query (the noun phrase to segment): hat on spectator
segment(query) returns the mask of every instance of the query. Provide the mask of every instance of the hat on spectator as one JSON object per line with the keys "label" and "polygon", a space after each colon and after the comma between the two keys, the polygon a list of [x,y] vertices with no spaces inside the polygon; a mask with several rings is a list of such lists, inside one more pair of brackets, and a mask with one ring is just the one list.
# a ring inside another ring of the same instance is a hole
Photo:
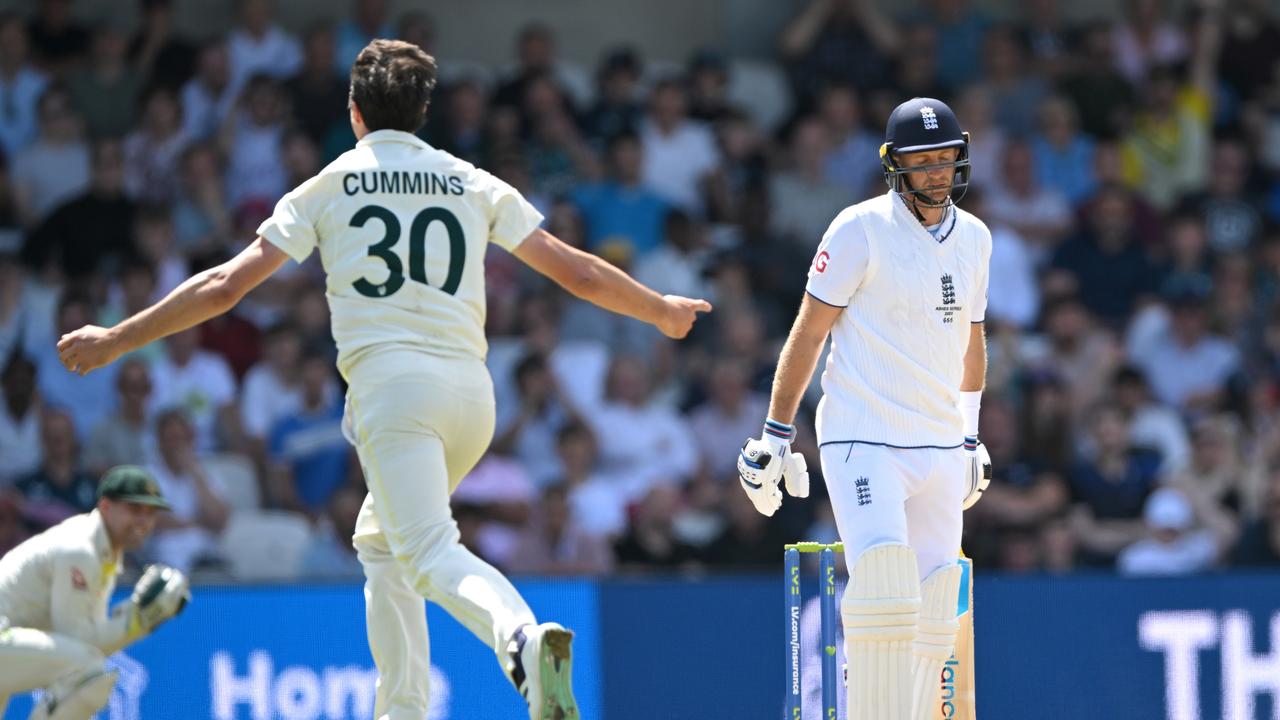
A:
{"label": "hat on spectator", "polygon": [[1148,498],[1144,510],[1144,519],[1148,525],[1155,529],[1178,530],[1185,530],[1191,527],[1194,517],[1190,503],[1181,491],[1170,488],[1162,488],[1157,490]]}

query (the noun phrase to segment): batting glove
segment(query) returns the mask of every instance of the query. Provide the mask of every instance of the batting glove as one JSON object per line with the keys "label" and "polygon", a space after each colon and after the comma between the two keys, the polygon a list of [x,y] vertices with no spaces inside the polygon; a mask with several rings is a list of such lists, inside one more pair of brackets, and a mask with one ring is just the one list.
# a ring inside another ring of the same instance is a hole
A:
{"label": "batting glove", "polygon": [[974,436],[966,436],[963,443],[966,467],[966,493],[962,508],[966,511],[980,500],[984,491],[989,485],[992,478],[992,463],[988,452],[984,445]]}
{"label": "batting glove", "polygon": [[790,445],[795,430],[794,426],[767,419],[761,439],[748,439],[740,452],[737,464],[741,483],[748,497],[759,512],[766,516],[772,516],[782,504],[782,494],[778,487],[780,481],[785,482],[787,492],[794,497],[807,497],[809,493],[809,479],[806,462],[802,454],[791,452]]}
{"label": "batting glove", "polygon": [[181,571],[164,565],[154,564],[147,567],[135,586],[132,595],[126,604],[130,615],[131,634],[147,635],[157,626],[179,614],[191,599],[189,581]]}

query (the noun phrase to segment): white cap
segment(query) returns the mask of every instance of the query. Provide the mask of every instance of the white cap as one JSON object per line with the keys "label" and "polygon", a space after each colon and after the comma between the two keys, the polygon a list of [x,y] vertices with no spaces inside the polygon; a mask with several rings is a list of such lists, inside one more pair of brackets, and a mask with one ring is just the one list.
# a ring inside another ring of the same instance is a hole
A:
{"label": "white cap", "polygon": [[1147,500],[1144,510],[1144,518],[1147,524],[1155,529],[1184,530],[1188,529],[1193,525],[1194,515],[1190,502],[1181,491],[1170,488],[1162,488],[1155,491]]}

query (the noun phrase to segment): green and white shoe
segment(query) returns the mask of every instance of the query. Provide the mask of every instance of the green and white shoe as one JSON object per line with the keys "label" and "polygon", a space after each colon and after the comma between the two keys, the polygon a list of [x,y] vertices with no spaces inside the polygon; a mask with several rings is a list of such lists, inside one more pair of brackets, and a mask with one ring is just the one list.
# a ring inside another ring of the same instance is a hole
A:
{"label": "green and white shoe", "polygon": [[572,646],[573,633],[556,623],[544,623],[539,625],[526,625],[518,631],[512,641],[511,652],[513,657],[512,680],[528,703],[530,720],[581,720],[572,689]]}

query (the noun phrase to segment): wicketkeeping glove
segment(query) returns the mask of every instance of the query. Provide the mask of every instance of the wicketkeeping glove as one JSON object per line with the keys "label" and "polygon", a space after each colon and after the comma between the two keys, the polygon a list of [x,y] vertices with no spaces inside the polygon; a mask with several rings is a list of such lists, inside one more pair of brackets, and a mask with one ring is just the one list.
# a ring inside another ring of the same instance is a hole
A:
{"label": "wicketkeeping glove", "polygon": [[132,634],[141,635],[149,634],[157,626],[180,613],[191,598],[189,582],[183,573],[176,569],[162,565],[154,564],[147,567],[135,586],[132,595],[127,602]]}
{"label": "wicketkeeping glove", "polygon": [[741,484],[755,507],[763,515],[772,516],[782,504],[782,494],[778,487],[780,480],[784,481],[788,493],[794,497],[807,497],[809,493],[809,479],[806,462],[802,454],[791,452],[790,444],[794,434],[795,427],[767,419],[761,439],[748,439],[740,452],[737,464]]}
{"label": "wicketkeeping glove", "polygon": [[989,454],[984,445],[973,436],[967,436],[964,441],[964,450],[966,466],[966,493],[963,503],[963,509],[967,510],[980,500],[984,491],[989,485],[992,478],[992,464]]}

